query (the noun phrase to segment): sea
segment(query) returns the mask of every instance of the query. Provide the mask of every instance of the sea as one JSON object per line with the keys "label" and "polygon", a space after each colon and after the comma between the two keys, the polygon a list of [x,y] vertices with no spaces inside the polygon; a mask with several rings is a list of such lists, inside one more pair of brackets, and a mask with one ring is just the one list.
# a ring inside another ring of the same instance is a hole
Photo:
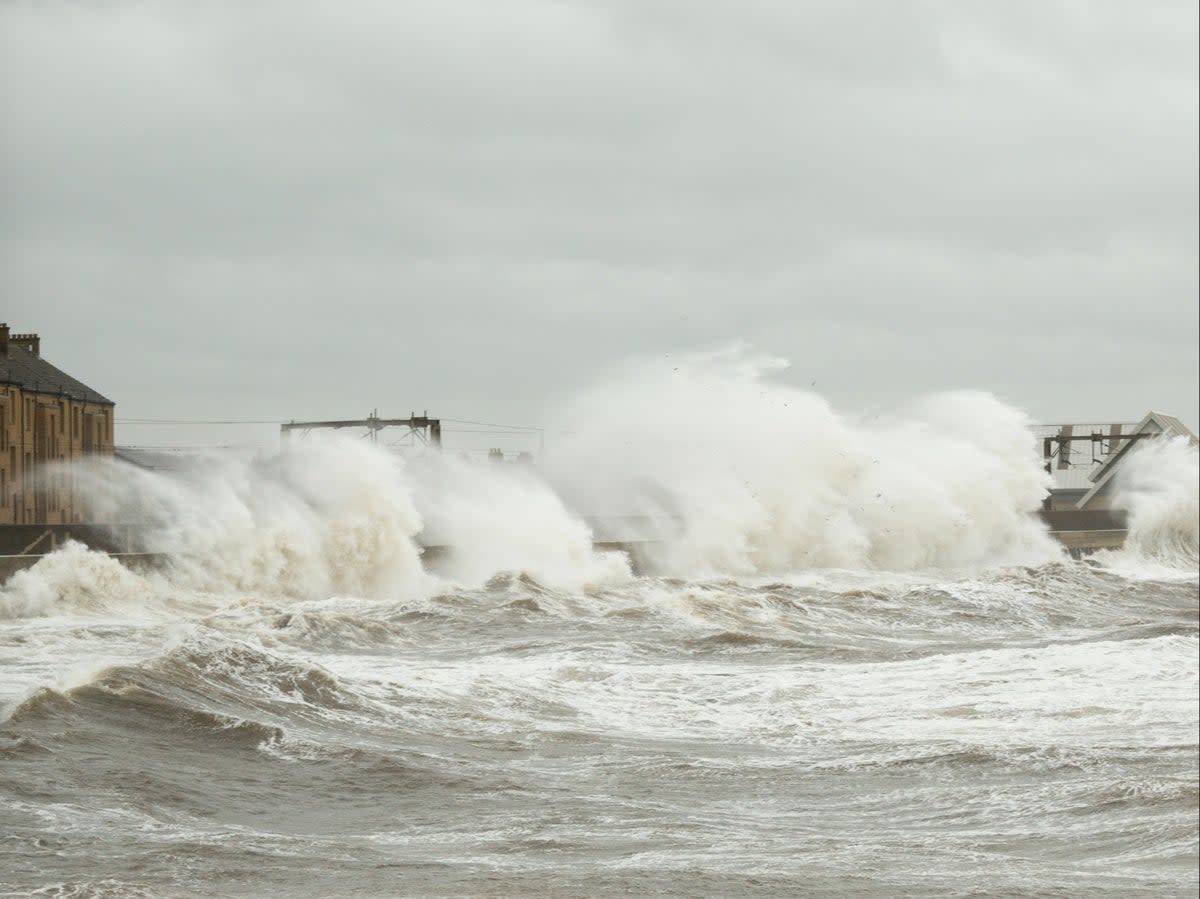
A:
{"label": "sea", "polygon": [[[276,451],[196,459],[174,471],[106,464],[92,473],[90,489],[106,515],[141,521],[156,564],[137,570],[72,543],[0,586],[0,895],[60,897],[1133,897],[1196,896],[1200,778],[1196,449],[1182,440],[1149,445],[1130,461],[1118,498],[1132,521],[1126,548],[1074,560],[1053,543],[1034,514],[1048,483],[1022,414],[983,394],[940,394],[886,419],[849,419],[745,360],[709,359],[659,373],[657,406],[630,414],[621,378],[581,399],[547,461],[525,466],[438,455],[414,459],[366,441],[298,439]],[[642,548],[634,554],[591,547],[604,519],[635,522]],[[691,423],[700,406],[736,411],[744,428]],[[421,551],[434,538],[451,549],[436,566]]]}

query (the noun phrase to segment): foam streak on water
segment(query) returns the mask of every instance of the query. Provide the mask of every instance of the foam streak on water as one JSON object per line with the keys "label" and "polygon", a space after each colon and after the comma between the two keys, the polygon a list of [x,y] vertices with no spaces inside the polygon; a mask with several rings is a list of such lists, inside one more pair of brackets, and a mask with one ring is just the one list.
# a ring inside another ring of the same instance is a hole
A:
{"label": "foam streak on water", "polygon": [[[149,548],[171,555],[169,566],[137,574],[80,547],[69,546],[0,588],[0,896],[1186,896],[1197,890],[1199,695],[1195,448],[1149,446],[1121,489],[1135,529],[1127,550],[1076,563],[1056,551],[1033,516],[1044,484],[1021,416],[990,398],[959,394],[926,400],[887,424],[842,420],[817,398],[777,385],[759,362],[729,356],[681,361],[635,377],[670,412],[662,423],[624,411],[649,450],[627,455],[622,427],[602,412],[628,388],[621,377],[580,398],[566,414],[581,440],[559,448],[550,471],[481,468],[446,459],[407,464],[362,443],[297,443],[271,459],[214,460],[185,476],[98,473],[99,501],[152,522]],[[602,499],[663,520],[657,570],[635,577],[622,555],[593,552],[585,518]],[[747,412],[747,426],[702,448],[687,439],[695,411],[712,395]],[[421,570],[417,540],[433,533],[463,549],[438,575]],[[876,463],[880,436],[901,449]]]}

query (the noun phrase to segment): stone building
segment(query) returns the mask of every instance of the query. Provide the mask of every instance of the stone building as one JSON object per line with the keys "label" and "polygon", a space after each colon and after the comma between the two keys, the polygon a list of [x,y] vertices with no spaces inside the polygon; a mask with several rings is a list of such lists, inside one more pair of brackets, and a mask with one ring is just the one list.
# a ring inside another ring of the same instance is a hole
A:
{"label": "stone building", "polygon": [[114,442],[114,402],[43,359],[38,334],[11,334],[8,324],[0,324],[0,524],[70,524],[88,521],[89,515],[70,462],[95,455],[112,455]]}

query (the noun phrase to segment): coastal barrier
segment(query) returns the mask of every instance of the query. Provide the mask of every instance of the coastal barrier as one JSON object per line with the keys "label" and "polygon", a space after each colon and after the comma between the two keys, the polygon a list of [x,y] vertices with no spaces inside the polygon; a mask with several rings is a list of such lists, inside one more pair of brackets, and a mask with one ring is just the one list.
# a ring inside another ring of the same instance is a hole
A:
{"label": "coastal barrier", "polygon": [[[158,565],[166,559],[165,554],[144,551],[138,538],[139,529],[136,524],[99,525],[95,524],[54,525],[0,525],[0,583],[8,579],[13,573],[29,567],[68,541],[76,541],[135,568]],[[1124,544],[1128,533],[1126,514],[1117,510],[1046,510],[1039,513],[1054,538],[1076,559],[1100,550],[1120,549]],[[649,560],[663,540],[647,522],[636,517],[589,520],[588,525],[596,536],[592,546],[598,551],[616,551],[628,554],[634,573],[644,573],[650,569]],[[433,573],[445,573],[453,569],[455,547],[435,539],[421,545],[421,562]]]}

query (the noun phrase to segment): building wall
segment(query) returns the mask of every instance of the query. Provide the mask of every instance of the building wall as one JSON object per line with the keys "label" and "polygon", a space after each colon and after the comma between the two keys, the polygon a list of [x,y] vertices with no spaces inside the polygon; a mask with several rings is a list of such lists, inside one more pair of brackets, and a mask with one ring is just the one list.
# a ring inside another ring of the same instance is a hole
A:
{"label": "building wall", "polygon": [[0,385],[0,524],[68,524],[88,521],[90,517],[78,485],[78,475],[72,463],[91,456],[110,456],[114,449],[114,406],[82,402],[58,395],[28,392],[15,385]]}

